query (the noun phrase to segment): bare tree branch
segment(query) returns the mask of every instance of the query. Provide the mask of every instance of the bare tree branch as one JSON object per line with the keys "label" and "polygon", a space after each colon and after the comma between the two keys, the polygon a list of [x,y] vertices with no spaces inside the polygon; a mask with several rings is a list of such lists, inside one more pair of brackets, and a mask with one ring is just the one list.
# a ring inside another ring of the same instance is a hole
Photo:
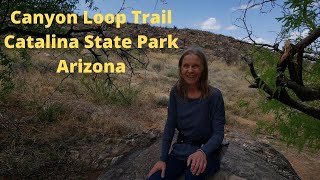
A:
{"label": "bare tree branch", "polygon": [[[259,6],[262,13],[262,6],[267,3],[271,3],[271,5],[275,5],[275,1],[260,0],[258,3],[256,0],[249,0],[246,8],[242,9],[242,16],[236,20],[241,22],[243,26],[238,26],[247,32],[245,39],[249,40],[253,44],[262,47],[270,48],[275,51],[281,53],[281,55],[277,64],[277,76],[275,80],[276,84],[276,89],[273,89],[264,82],[256,73],[254,69],[253,62],[247,58],[244,58],[247,62],[250,68],[251,75],[255,80],[255,84],[250,85],[251,88],[259,88],[268,94],[270,99],[276,99],[284,104],[320,120],[320,109],[308,106],[300,101],[311,101],[320,100],[320,88],[305,87],[303,80],[303,60],[307,59],[311,61],[319,61],[319,55],[312,53],[315,51],[310,52],[306,51],[307,47],[309,48],[317,49],[317,46],[313,47],[308,47],[320,37],[320,28],[314,27],[312,31],[304,38],[294,45],[288,39],[285,43],[283,50],[278,49],[280,41],[278,41],[279,35],[282,34],[281,39],[285,38],[284,33],[288,31],[283,28],[278,35],[274,45],[271,45],[263,43],[256,43],[251,26],[247,24],[247,11],[252,8]],[[287,91],[289,89],[293,91],[300,100],[293,99]],[[288,68],[290,80],[285,76],[285,72]],[[303,14],[304,20],[307,14]],[[285,6],[281,7],[286,11]],[[288,9],[288,14],[291,14]],[[302,7],[306,9],[306,6]]]}
{"label": "bare tree branch", "polygon": [[320,27],[317,28],[313,31],[306,37],[300,41],[300,42],[296,44],[295,48],[296,50],[300,49],[304,49],[305,48],[312,43],[318,38],[320,37]]}
{"label": "bare tree branch", "polygon": [[[260,7],[260,13],[262,10],[262,8],[264,4],[271,3],[272,6],[276,6],[274,5],[281,6],[277,4],[276,4],[275,0],[262,0],[261,2],[257,2],[254,0],[249,0],[246,7],[242,9],[237,9],[243,12],[242,13],[241,17],[236,19],[236,21],[240,21],[243,26],[242,26],[235,24],[233,24],[240,28],[245,30],[247,32],[247,36],[242,39],[243,40],[248,40],[255,45],[262,47],[267,47],[277,52],[281,52],[282,51],[278,48],[280,41],[278,43],[277,41],[272,45],[264,43],[257,43],[256,40],[254,40],[253,36],[255,36],[253,33],[251,25],[249,25],[248,26],[247,21],[246,19],[248,10],[256,7]],[[250,28],[248,27],[250,26]]]}
{"label": "bare tree branch", "polygon": [[306,105],[294,100],[290,97],[285,89],[280,87],[281,89],[274,90],[267,84],[256,74],[254,66],[252,61],[247,57],[243,57],[243,58],[248,64],[250,68],[250,71],[252,76],[255,80],[256,87],[260,88],[269,95],[271,99],[275,99],[279,101],[288,106],[298,110],[306,114],[319,120],[320,120],[320,109],[314,108]]}
{"label": "bare tree branch", "polygon": [[58,90],[64,81],[65,80],[70,76],[73,74],[70,74],[72,73],[68,74],[63,78],[55,89],[51,92],[49,96],[43,103],[41,107],[42,109],[46,104],[53,96]]}
{"label": "bare tree branch", "polygon": [[279,75],[278,79],[281,86],[286,87],[294,91],[294,92],[298,97],[300,99],[303,101],[307,101],[320,100],[320,88],[316,89],[311,88],[302,86],[296,82],[289,80],[283,73]]}

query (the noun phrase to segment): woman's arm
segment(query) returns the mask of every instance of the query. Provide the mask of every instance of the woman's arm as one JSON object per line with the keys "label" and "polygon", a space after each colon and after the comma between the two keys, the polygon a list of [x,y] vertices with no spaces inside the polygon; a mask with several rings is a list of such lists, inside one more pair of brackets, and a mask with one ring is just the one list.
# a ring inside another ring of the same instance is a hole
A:
{"label": "woman's arm", "polygon": [[216,150],[221,144],[223,140],[224,136],[225,115],[224,103],[223,99],[222,94],[219,89],[214,89],[213,99],[214,105],[209,108],[213,108],[211,111],[211,115],[210,119],[212,123],[211,125],[213,130],[213,133],[211,137],[205,145],[201,147],[201,149],[207,156]]}
{"label": "woman's arm", "polygon": [[171,144],[174,134],[176,126],[176,101],[175,92],[174,88],[172,88],[170,94],[169,100],[168,111],[167,120],[165,125],[163,137],[162,142],[161,155],[160,159],[162,159],[156,163],[150,171],[148,175],[148,178],[153,174],[158,171],[161,170],[161,177],[164,178],[166,169],[166,162],[168,158],[168,154],[170,149]]}
{"label": "woman's arm", "polygon": [[176,99],[175,88],[172,88],[170,94],[169,100],[168,111],[167,120],[165,125],[163,137],[162,142],[161,155],[160,159],[165,162],[166,162],[170,148],[171,144],[174,134],[176,126]]}

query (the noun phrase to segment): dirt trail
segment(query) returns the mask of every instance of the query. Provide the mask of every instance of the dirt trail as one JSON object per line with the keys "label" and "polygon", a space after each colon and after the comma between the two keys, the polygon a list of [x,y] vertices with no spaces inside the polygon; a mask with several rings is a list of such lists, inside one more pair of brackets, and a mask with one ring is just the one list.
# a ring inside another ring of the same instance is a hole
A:
{"label": "dirt trail", "polygon": [[320,178],[320,153],[303,152],[299,152],[296,148],[288,147],[282,143],[278,141],[277,142],[273,142],[272,146],[284,155],[288,160],[299,176],[304,180],[316,180]]}

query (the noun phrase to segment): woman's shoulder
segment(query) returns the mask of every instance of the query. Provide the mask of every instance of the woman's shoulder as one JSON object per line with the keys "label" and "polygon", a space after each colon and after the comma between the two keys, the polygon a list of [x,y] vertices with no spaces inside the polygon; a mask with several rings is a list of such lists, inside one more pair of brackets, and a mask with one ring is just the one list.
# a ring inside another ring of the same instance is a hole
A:
{"label": "woman's shoulder", "polygon": [[210,88],[211,93],[210,98],[215,98],[213,99],[218,98],[222,98],[222,94],[221,90],[215,87],[211,86],[209,86]]}
{"label": "woman's shoulder", "polygon": [[173,85],[175,86],[172,86],[170,90],[170,94],[176,94],[177,92],[177,85]]}
{"label": "woman's shoulder", "polygon": [[177,84],[176,84],[171,87],[171,91],[177,91]]}

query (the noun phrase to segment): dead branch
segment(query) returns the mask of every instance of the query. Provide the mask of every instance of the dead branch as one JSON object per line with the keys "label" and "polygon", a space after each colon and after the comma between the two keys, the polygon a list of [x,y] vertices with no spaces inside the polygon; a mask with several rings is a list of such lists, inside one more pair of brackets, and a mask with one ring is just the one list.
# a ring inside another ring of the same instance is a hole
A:
{"label": "dead branch", "polygon": [[54,90],[54,91],[50,93],[49,97],[44,101],[41,107],[42,109],[46,104],[53,96],[58,90],[64,81],[65,80],[70,76],[73,74],[70,74],[72,73],[68,74],[62,79],[58,85]]}
{"label": "dead branch", "polygon": [[[255,7],[260,7],[260,13],[262,10],[262,8],[264,4],[271,3],[272,6],[278,5],[279,6],[281,5],[276,4],[275,0],[262,0],[261,2],[257,2],[254,0],[250,0],[247,5],[247,7],[243,9],[238,9],[243,12],[242,13],[241,17],[236,19],[236,21],[240,21],[242,25],[233,24],[240,28],[245,30],[247,32],[247,36],[242,39],[243,40],[247,39],[253,44],[262,47],[267,47],[277,52],[281,52],[281,50],[277,47],[279,46],[279,42],[281,42],[281,40],[278,42],[276,42],[272,45],[264,43],[258,43],[254,40],[253,36],[254,36],[252,29],[250,25],[247,24],[247,20],[246,19],[248,10]],[[250,26],[250,28],[248,27]]]}

